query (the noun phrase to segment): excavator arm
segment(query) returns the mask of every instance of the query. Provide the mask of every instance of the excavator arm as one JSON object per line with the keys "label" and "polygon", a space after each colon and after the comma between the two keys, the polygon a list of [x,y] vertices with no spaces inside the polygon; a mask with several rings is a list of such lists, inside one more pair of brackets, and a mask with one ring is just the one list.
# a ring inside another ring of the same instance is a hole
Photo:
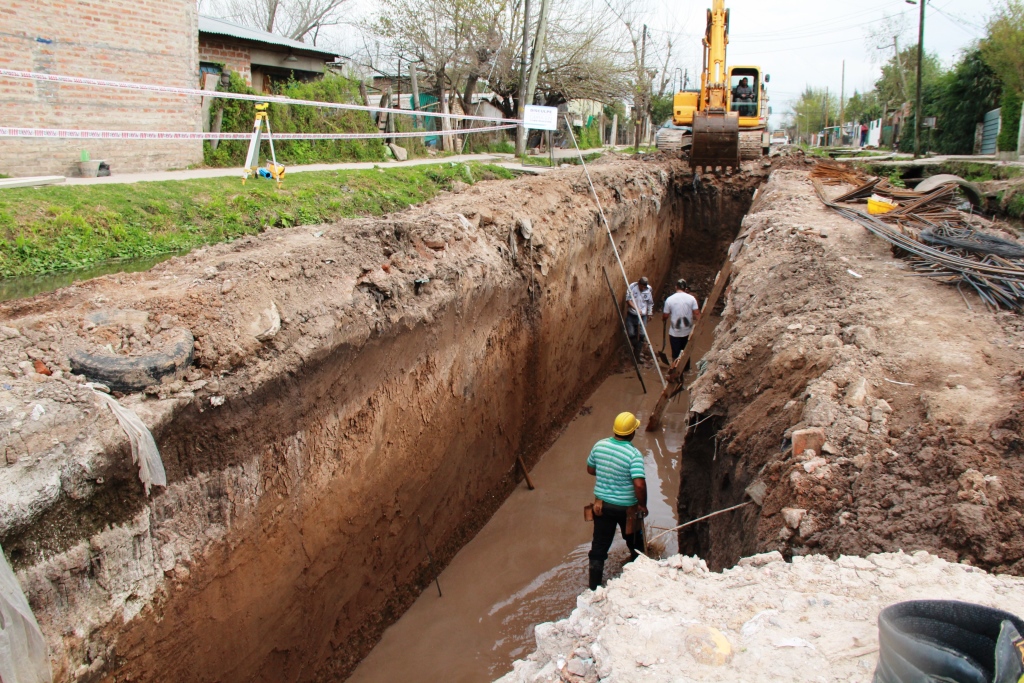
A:
{"label": "excavator arm", "polygon": [[704,68],[701,75],[702,89],[697,111],[693,115],[693,138],[690,162],[693,167],[713,168],[718,166],[738,168],[740,160],[739,129],[738,113],[729,111],[728,71],[726,62],[729,24],[729,12],[725,9],[725,0],[713,0],[713,8],[708,11],[706,33],[703,40],[704,54]]}

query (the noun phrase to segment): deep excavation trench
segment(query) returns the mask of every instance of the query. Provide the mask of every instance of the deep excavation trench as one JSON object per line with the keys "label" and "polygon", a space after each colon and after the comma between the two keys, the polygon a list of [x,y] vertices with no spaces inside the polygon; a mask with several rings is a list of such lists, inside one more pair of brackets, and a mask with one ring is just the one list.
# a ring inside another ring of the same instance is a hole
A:
{"label": "deep excavation trench", "polygon": [[[519,657],[532,624],[567,614],[582,583],[584,562],[579,539],[590,531],[579,518],[589,485],[579,462],[624,401],[635,400],[642,420],[654,397],[639,399],[635,378],[610,374],[623,368],[621,333],[601,271],[607,267],[621,299],[624,288],[578,169],[503,190],[504,205],[538,213],[564,205],[590,218],[544,230],[539,216],[534,228],[548,242],[547,257],[531,270],[524,241],[519,239],[516,276],[495,275],[487,261],[454,278],[453,290],[419,318],[400,318],[313,354],[262,382],[228,378],[238,392],[219,411],[201,410],[197,400],[155,430],[172,486],[151,502],[125,503],[123,541],[113,518],[105,540],[122,555],[98,553],[82,570],[68,567],[78,551],[53,543],[64,554],[37,566],[28,550],[22,565],[32,570],[29,595],[57,656],[57,680],[75,680],[194,681],[334,681],[346,679],[391,625],[418,599],[428,599],[432,579],[485,525],[515,489],[513,501],[554,491],[566,510],[529,506],[529,524],[507,519],[499,544],[515,574],[499,585],[506,595],[484,600],[489,610],[500,603],[517,613],[504,630],[510,640],[483,652],[457,638],[486,616],[468,609],[448,616],[460,623],[408,635],[418,646],[390,644],[411,680],[483,680]],[[600,180],[609,221],[631,280],[646,273],[662,301],[675,277],[686,276],[699,296],[706,296],[767,167],[695,184],[684,164],[632,164],[614,168]],[[94,632],[75,624],[97,584],[110,594],[118,573],[165,556],[159,543],[202,536],[213,526],[221,530],[185,563],[172,559],[148,585],[158,585],[154,597],[126,595],[124,616],[97,617]],[[670,527],[685,403],[676,403],[662,434],[651,437],[646,450],[662,448],[656,467],[662,497],[659,521]],[[459,678],[418,676],[414,655],[425,647],[472,661]],[[707,458],[687,447],[682,454],[684,517],[696,515],[710,503],[692,489]],[[520,492],[516,456],[536,469],[539,491]],[[48,529],[3,538],[5,547],[35,547]],[[459,562],[460,582],[492,583],[487,571]],[[462,211],[494,233],[500,221],[460,206],[447,211]],[[589,401],[595,418],[571,423]],[[647,372],[648,389],[657,396],[657,377]],[[659,345],[662,333],[656,317],[651,336]],[[357,680],[395,680],[365,672]],[[543,456],[567,426],[566,436]],[[531,585],[553,585],[534,594]]]}
{"label": "deep excavation trench", "polygon": [[[610,435],[609,426],[617,413],[630,409],[645,423],[661,391],[658,377],[649,361],[643,369],[646,396],[630,364],[620,357],[619,370],[601,382],[566,428],[532,468],[533,492],[521,483],[474,538],[454,558],[439,578],[440,588],[430,584],[348,679],[352,683],[385,683],[399,680],[471,683],[496,679],[535,647],[534,625],[566,617],[576,605],[576,597],[586,588],[586,556],[589,549],[591,526],[582,521],[580,507],[592,498],[593,481],[582,465],[593,443]],[[678,524],[681,514],[701,516],[711,501],[699,488],[707,483],[707,464],[698,449],[684,445],[690,421],[688,392],[683,391],[673,401],[656,432],[640,431],[633,444],[644,454],[649,493],[649,533],[653,536]],[[754,184],[731,191],[712,186],[677,186],[681,196],[682,237],[669,275],[655,280],[657,311],[678,277],[686,277],[701,301],[707,294],[748,209]],[[618,574],[629,553],[620,537],[616,539],[606,571],[606,580]],[[655,348],[668,348],[659,316],[655,316],[647,329]],[[692,341],[697,359],[712,345],[714,326]],[[676,533],[668,532],[657,542],[665,556],[678,552]],[[705,547],[694,547],[689,553],[704,551]],[[658,230],[672,229],[663,223]]]}

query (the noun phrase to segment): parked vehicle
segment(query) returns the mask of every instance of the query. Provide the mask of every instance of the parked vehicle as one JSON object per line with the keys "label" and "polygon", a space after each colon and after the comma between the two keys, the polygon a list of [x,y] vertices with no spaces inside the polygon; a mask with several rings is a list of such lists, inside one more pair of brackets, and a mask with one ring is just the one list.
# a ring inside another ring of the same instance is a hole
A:
{"label": "parked vehicle", "polygon": [[785,130],[777,130],[772,132],[770,142],[771,145],[790,145],[790,140]]}

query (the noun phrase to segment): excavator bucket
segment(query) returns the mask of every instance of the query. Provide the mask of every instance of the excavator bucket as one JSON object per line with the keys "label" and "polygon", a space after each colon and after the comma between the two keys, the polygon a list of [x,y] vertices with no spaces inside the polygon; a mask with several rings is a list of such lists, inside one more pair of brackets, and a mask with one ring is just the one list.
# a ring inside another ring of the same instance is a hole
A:
{"label": "excavator bucket", "polygon": [[690,163],[692,168],[702,167],[706,168],[723,167],[740,168],[739,124],[738,114],[731,112],[697,112],[694,116],[692,129],[693,135]]}

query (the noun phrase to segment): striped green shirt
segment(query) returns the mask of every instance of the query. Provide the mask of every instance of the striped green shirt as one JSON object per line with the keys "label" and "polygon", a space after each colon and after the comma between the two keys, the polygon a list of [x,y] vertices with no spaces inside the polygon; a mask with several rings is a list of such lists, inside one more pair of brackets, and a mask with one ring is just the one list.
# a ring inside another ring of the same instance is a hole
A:
{"label": "striped green shirt", "polygon": [[628,442],[608,437],[596,443],[587,460],[587,465],[596,469],[595,497],[607,503],[628,507],[638,504],[633,485],[633,479],[645,479],[645,474],[642,454]]}

